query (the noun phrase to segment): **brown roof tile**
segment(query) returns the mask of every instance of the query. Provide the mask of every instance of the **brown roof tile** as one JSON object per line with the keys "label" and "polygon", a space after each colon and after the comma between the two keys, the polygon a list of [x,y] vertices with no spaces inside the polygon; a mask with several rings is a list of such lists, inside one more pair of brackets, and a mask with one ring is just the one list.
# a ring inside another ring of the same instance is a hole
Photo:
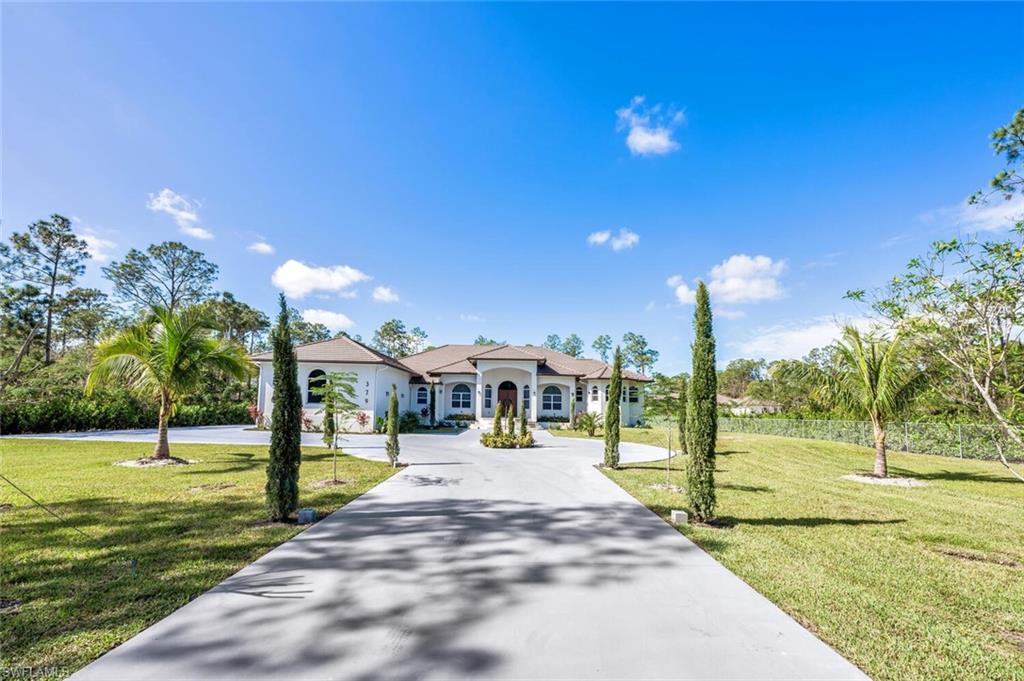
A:
{"label": "brown roof tile", "polygon": [[[298,361],[307,362],[382,364],[414,374],[418,373],[401,362],[348,337],[341,336],[332,339],[295,346],[294,350]],[[251,360],[256,361],[272,361],[273,353],[268,351],[252,355]]]}

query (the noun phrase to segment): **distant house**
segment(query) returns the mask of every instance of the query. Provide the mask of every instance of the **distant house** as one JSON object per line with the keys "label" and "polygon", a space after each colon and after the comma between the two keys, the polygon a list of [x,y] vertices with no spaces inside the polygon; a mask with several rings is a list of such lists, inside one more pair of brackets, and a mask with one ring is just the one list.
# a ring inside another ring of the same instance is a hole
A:
{"label": "distant house", "polygon": [[[425,418],[429,415],[432,391],[437,419],[444,420],[455,416],[472,417],[479,421],[492,417],[498,404],[515,413],[523,405],[531,422],[569,418],[571,402],[575,399],[575,411],[604,413],[612,368],[609,364],[594,359],[576,358],[544,347],[501,345],[445,345],[397,360],[347,337],[297,346],[298,378],[303,394],[303,408],[307,415],[314,418],[322,400],[312,390],[322,384],[328,372],[351,372],[357,376],[357,398],[370,423],[386,414],[392,383],[399,393],[400,411],[413,411]],[[620,397],[623,424],[634,425],[643,417],[644,385],[652,379],[624,369],[622,393]],[[273,399],[272,352],[252,355],[260,370],[257,405],[267,415],[271,415]]]}
{"label": "distant house", "polygon": [[717,404],[720,409],[727,410],[733,415],[740,416],[757,415],[782,412],[782,405],[776,402],[769,400],[763,400],[747,397],[735,398],[728,396],[719,394],[716,398]]}

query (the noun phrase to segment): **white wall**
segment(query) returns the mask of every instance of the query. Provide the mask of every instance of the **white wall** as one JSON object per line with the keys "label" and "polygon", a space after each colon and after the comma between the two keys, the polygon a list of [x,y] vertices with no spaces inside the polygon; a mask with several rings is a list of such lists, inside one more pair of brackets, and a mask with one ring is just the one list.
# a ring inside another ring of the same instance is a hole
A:
{"label": "white wall", "polygon": [[[439,392],[439,398],[444,397],[438,400],[437,417],[440,421],[452,414],[475,414],[476,396],[476,374],[449,374],[441,377],[442,391]],[[469,408],[452,409],[451,400],[452,389],[459,383],[465,384],[470,390],[470,404]]]}
{"label": "white wall", "polygon": [[[524,398],[524,388],[530,385],[532,375],[530,371],[526,369],[503,367],[493,367],[483,371],[481,379],[480,400],[484,397],[486,385],[490,385],[492,389],[492,397],[490,409],[484,402],[482,409],[482,416],[488,418],[493,417],[498,399],[498,386],[505,381],[511,381],[516,387],[516,409]],[[533,397],[531,394],[531,402]]]}
{"label": "white wall", "polygon": [[[624,425],[631,426],[636,425],[641,419],[643,414],[644,388],[642,383],[624,380],[623,384],[626,394],[624,399],[620,399],[621,420]],[[592,412],[603,415],[606,409],[606,391],[610,381],[605,379],[591,380],[585,383],[585,396],[587,403],[586,410]],[[629,388],[634,386],[637,390],[637,403],[628,402]],[[591,401],[590,397],[592,385],[598,387],[598,401]]]}

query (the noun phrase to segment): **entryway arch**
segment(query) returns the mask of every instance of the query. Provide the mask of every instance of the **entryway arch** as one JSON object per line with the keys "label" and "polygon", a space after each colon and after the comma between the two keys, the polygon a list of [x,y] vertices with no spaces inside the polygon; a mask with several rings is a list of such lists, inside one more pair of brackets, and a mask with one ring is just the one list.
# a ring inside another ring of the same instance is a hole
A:
{"label": "entryway arch", "polygon": [[514,382],[507,380],[499,383],[497,393],[498,402],[503,405],[503,413],[508,414],[510,410],[515,413],[518,406],[518,398],[517,400],[518,390]]}

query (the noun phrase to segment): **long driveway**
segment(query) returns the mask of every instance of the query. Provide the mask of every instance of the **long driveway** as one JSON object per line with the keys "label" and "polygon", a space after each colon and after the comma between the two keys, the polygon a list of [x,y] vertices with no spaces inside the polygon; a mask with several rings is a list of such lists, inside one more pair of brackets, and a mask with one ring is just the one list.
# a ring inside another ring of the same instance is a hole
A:
{"label": "long driveway", "polygon": [[[542,447],[529,451],[485,450],[474,431],[459,435],[403,435],[402,458],[412,465],[77,673],[74,679],[463,679],[864,679],[856,668],[593,468],[601,455],[600,443],[537,435]],[[382,459],[384,442],[374,436],[351,439],[347,448],[358,455]],[[627,446],[624,458],[637,460],[659,455],[655,448]]]}

